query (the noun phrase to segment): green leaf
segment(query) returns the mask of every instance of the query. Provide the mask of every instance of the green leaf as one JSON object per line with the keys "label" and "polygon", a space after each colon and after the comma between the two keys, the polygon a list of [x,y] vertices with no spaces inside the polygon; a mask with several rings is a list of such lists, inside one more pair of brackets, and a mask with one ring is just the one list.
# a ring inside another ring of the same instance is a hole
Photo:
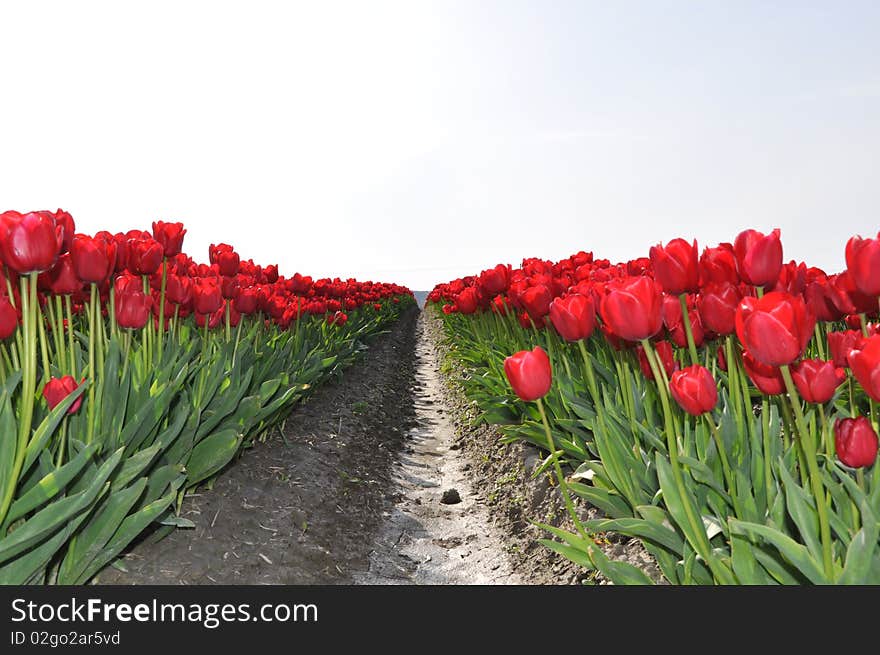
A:
{"label": "green leaf", "polygon": [[872,567],[877,571],[877,564],[880,559],[880,545],[878,539],[880,532],[876,516],[866,497],[860,505],[862,527],[853,537],[846,554],[845,564],[838,582],[845,585],[866,584],[879,584],[880,580],[869,578]]}
{"label": "green leaf", "polygon": [[781,555],[809,580],[815,584],[829,584],[833,582],[825,577],[820,564],[815,561],[806,547],[779,531],[768,526],[731,519],[729,523],[732,534],[744,535],[754,539],[760,537],[776,547]]}
{"label": "green leaf", "polygon": [[233,429],[227,429],[205,438],[197,444],[193,450],[187,466],[187,483],[190,487],[218,472],[235,457],[242,439],[241,435]]}
{"label": "green leaf", "polygon": [[817,561],[822,561],[822,547],[819,535],[819,525],[818,516],[812,498],[793,479],[780,458],[778,468],[783,484],[788,512],[798,529],[801,539],[805,544],[813,558]]}

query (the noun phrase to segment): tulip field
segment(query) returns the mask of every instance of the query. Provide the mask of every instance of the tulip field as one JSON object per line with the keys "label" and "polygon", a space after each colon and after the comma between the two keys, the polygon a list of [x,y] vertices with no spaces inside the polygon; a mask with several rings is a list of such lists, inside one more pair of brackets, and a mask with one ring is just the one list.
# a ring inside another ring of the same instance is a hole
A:
{"label": "tulip field", "polygon": [[280,275],[278,267],[253,264],[224,243],[210,247],[208,263],[197,263],[181,251],[186,231],[180,223],[155,222],[151,232],[78,234],[69,212],[0,213],[0,259],[4,268],[0,289],[0,584],[84,584],[148,529],[157,535],[191,523],[178,513],[185,494],[201,485],[210,486],[213,478],[243,450],[258,441],[316,386],[338,374],[364,350],[366,339],[386,329],[414,299],[408,289],[392,284]]}
{"label": "tulip field", "polygon": [[[617,584],[651,583],[645,572],[628,563],[611,559],[600,547],[605,532],[638,538],[671,584],[880,584],[880,468],[877,464],[880,391],[880,239],[854,237],[839,245],[847,269],[833,274],[796,262],[784,263],[779,229],[767,234],[747,229],[732,242],[699,250],[696,242],[678,239],[651,248],[648,256],[616,264],[583,251],[557,262],[526,258],[518,269],[502,264],[475,275],[437,285],[427,298],[450,338],[450,354],[465,366],[464,391],[482,409],[482,420],[500,425],[506,439],[532,442],[548,454],[540,471],[553,476],[573,526],[569,531],[546,524],[546,546]],[[602,517],[585,519],[575,503],[579,499],[601,510]]]}

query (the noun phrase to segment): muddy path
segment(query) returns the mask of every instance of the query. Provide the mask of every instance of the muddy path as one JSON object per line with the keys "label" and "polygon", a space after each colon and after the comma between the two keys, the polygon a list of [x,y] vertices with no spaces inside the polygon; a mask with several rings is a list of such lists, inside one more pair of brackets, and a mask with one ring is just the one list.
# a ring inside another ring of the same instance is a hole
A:
{"label": "muddy path", "polygon": [[319,389],[262,443],[257,443],[219,477],[213,487],[185,498],[180,515],[195,522],[195,529],[179,530],[154,544],[148,537],[129,551],[116,567],[107,567],[96,580],[103,584],[483,584],[532,582],[528,568],[517,573],[506,534],[495,525],[471,455],[460,447],[454,423],[440,389],[439,363],[428,318],[414,308],[386,334],[374,338],[367,353],[338,380]]}

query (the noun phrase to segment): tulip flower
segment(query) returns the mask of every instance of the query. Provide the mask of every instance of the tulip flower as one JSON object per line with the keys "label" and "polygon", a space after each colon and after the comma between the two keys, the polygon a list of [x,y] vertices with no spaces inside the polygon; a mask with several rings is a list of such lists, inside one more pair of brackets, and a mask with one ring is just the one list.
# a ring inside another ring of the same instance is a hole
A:
{"label": "tulip flower", "polygon": [[699,416],[714,409],[718,398],[716,383],[710,371],[701,365],[692,365],[672,374],[669,385],[671,394],[682,409],[693,416]]}
{"label": "tulip flower", "polygon": [[128,254],[127,268],[133,275],[151,275],[157,271],[161,265],[164,254],[164,248],[160,243],[150,237],[142,239],[130,239],[127,244]]}
{"label": "tulip flower", "polygon": [[499,263],[495,268],[482,271],[479,277],[479,284],[482,291],[489,297],[493,297],[503,293],[507,290],[509,284],[510,274],[510,267]]}
{"label": "tulip flower", "polygon": [[17,212],[5,212],[0,219],[0,253],[5,264],[14,271],[20,274],[46,271],[53,267],[60,253],[64,236],[64,228],[56,223],[54,216],[47,212],[33,212],[22,215]]}
{"label": "tulip flower", "polygon": [[739,234],[734,243],[734,252],[739,274],[743,281],[757,287],[771,286],[775,284],[782,268],[782,248],[779,229],[774,229],[768,236],[751,229]]}
{"label": "tulip flower", "polygon": [[863,341],[858,347],[851,350],[847,357],[850,367],[854,376],[870,397],[874,400],[880,402],[880,335],[873,335]]}
{"label": "tulip flower", "polygon": [[782,292],[771,292],[758,299],[750,297],[744,298],[737,309],[736,320],[736,331],[741,342],[756,360],[771,366],[787,365],[795,361],[803,352],[812,336],[816,318],[807,308],[802,297],[789,295]]}
{"label": "tulip flower", "polygon": [[755,386],[763,393],[767,395],[777,395],[782,394],[785,390],[785,383],[781,371],[778,367],[767,365],[757,360],[747,351],[743,351],[743,362],[744,368],[748,376]]}
{"label": "tulip flower", "polygon": [[517,396],[524,401],[533,401],[541,398],[547,394],[551,386],[552,380],[551,364],[548,355],[540,346],[536,346],[532,351],[520,351],[506,358],[504,362],[504,370],[510,384]]}
{"label": "tulip flower", "polygon": [[166,288],[166,298],[171,302],[178,305],[183,305],[189,303],[192,298],[192,280],[187,276],[181,276],[171,273],[167,275]]}
{"label": "tulip flower", "polygon": [[852,237],[847,243],[845,251],[847,270],[859,291],[866,295],[875,297],[880,296],[880,233],[876,239],[863,239],[858,236]]}
{"label": "tulip flower", "polygon": [[[677,364],[674,358],[674,351],[671,342],[664,340],[654,343],[654,348],[659,358],[667,377],[670,377],[676,369]],[[648,380],[654,380],[654,375],[644,349],[640,344],[636,346],[636,350],[641,371]]]}
{"label": "tulip flower", "polygon": [[732,245],[728,243],[722,243],[717,247],[704,249],[699,261],[700,277],[703,284],[720,283],[739,284],[740,279],[737,268],[736,259]]}
{"label": "tulip flower", "polygon": [[[663,321],[669,332],[671,341],[680,348],[688,347],[686,328],[682,321],[682,313],[680,299],[666,294],[663,299]],[[702,346],[705,336],[700,314],[695,310],[689,308],[688,315],[692,336],[696,347]]]}
{"label": "tulip flower", "polygon": [[640,341],[657,335],[663,324],[662,305],[662,296],[660,290],[650,277],[642,277],[630,277],[608,283],[605,294],[600,305],[600,313],[603,321],[615,335],[629,341]]}
{"label": "tulip flower", "polygon": [[[238,294],[235,299],[233,304],[235,309],[242,314],[246,315],[250,315],[256,312],[258,305],[258,292],[254,287],[240,289]],[[381,309],[381,305],[378,305],[379,309]]]}
{"label": "tulip flower", "polygon": [[846,373],[844,369],[836,366],[831,362],[815,359],[801,361],[791,367],[791,374],[799,393],[804,400],[813,403],[825,403],[830,401],[835,391],[846,379]]}
{"label": "tulip flower", "polygon": [[124,292],[117,290],[116,299],[116,319],[119,326],[123,328],[139,329],[144,327],[147,323],[151,314],[152,302],[152,298],[137,290],[131,289]]}
{"label": "tulip flower", "polygon": [[346,323],[348,319],[348,315],[341,311],[337,311],[332,315],[327,315],[326,321],[328,325],[336,325],[341,327]]}
{"label": "tulip flower", "polygon": [[56,225],[61,227],[62,231],[62,242],[60,250],[60,254],[67,253],[70,249],[75,233],[75,223],[71,214],[63,210],[59,209],[54,213],[54,218]]}
{"label": "tulip flower", "polygon": [[837,419],[834,427],[835,439],[835,447],[838,457],[843,464],[852,468],[868,467],[876,462],[878,450],[878,436],[870,422],[864,415],[856,418]]}
{"label": "tulip flower", "polygon": [[210,314],[218,310],[223,305],[223,299],[220,285],[216,278],[193,278],[193,306],[195,311],[200,314]]}
{"label": "tulip flower", "polygon": [[107,242],[101,239],[79,234],[74,237],[70,251],[74,270],[77,276],[82,282],[99,284],[106,280],[112,272],[116,262],[116,249],[115,242]]}
{"label": "tulip flower", "polygon": [[852,350],[860,347],[864,339],[860,330],[848,330],[844,331],[829,332],[827,335],[828,344],[834,365],[838,367],[849,367],[848,357]]}
{"label": "tulip flower", "polygon": [[666,293],[677,296],[683,293],[689,293],[697,291],[699,284],[698,252],[696,240],[690,243],[683,239],[674,239],[665,246],[659,245],[650,248],[650,259],[653,266],[655,279]]}
{"label": "tulip flower", "polygon": [[186,231],[181,222],[168,223],[161,221],[157,221],[152,223],[153,238],[162,245],[164,257],[168,258],[173,257],[180,253],[182,249],[182,245]]}
{"label": "tulip flower", "polygon": [[703,288],[698,298],[699,311],[703,326],[721,336],[725,336],[734,333],[736,311],[742,297],[738,288],[728,282],[712,283]]}
{"label": "tulip flower", "polygon": [[596,316],[595,306],[592,297],[579,294],[575,294],[562,298],[558,298],[551,302],[549,310],[550,319],[556,329],[565,340],[572,342],[588,338],[595,328]]}
{"label": "tulip flower", "polygon": [[537,320],[542,318],[548,314],[550,310],[550,305],[553,300],[553,295],[548,287],[542,283],[529,287],[521,294],[520,301],[522,305],[532,319]]}
{"label": "tulip flower", "polygon": [[60,295],[70,295],[81,291],[83,287],[83,283],[75,272],[72,257],[70,253],[65,253],[59,257],[54,267],[45,273],[46,274],[49,288],[53,294]]}
{"label": "tulip flower", "polygon": [[[45,399],[50,410],[52,410],[80,386],[72,376],[67,375],[60,378],[52,377],[45,385],[42,392]],[[78,411],[82,403],[82,395],[71,404],[67,411],[67,414],[73,414]]]}
{"label": "tulip flower", "polygon": [[19,316],[18,312],[11,302],[8,296],[4,295],[0,295],[0,340],[6,339],[14,334],[19,324]]}
{"label": "tulip flower", "polygon": [[459,312],[463,314],[468,315],[475,313],[479,305],[479,297],[476,288],[472,287],[468,287],[458,294],[455,303],[455,305]]}

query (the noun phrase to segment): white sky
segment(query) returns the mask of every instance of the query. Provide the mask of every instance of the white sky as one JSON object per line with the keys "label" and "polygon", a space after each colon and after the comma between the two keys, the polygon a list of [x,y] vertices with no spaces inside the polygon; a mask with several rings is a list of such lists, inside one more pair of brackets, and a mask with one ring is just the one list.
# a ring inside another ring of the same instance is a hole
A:
{"label": "white sky", "polygon": [[68,209],[83,232],[148,228],[153,219],[182,220],[188,228],[185,250],[206,261],[208,243],[224,241],[261,263],[278,263],[284,274],[341,275],[401,282],[417,289],[528,255],[557,259],[584,248],[615,260],[641,256],[656,242],[684,235],[712,245],[747,227],[782,228],[785,255],[835,271],[843,267],[843,247],[850,234],[874,235],[880,224],[880,2],[512,2],[163,2],[79,2],[1,2],[0,7],[0,209]]}

